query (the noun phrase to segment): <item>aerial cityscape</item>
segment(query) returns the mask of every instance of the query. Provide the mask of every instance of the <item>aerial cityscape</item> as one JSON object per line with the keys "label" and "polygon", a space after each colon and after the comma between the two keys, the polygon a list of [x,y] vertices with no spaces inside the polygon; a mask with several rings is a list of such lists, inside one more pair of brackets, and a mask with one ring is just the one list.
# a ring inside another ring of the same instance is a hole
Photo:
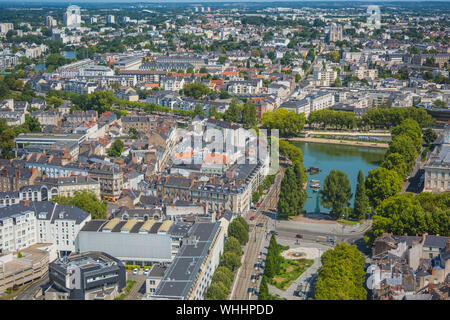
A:
{"label": "aerial cityscape", "polygon": [[[166,1],[154,2],[114,1],[32,1],[24,2],[0,1],[0,300],[146,300],[210,300],[259,302],[273,300],[450,300],[450,1],[246,1]],[[186,310],[187,303],[178,314],[200,313],[206,316],[220,310]],[[270,315],[269,305],[257,305]]]}

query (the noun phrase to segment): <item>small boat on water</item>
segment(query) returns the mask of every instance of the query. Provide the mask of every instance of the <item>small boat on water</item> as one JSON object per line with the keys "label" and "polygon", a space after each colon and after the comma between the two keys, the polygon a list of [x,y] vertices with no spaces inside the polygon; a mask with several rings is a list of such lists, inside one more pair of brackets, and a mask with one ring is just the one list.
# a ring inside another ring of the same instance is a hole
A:
{"label": "small boat on water", "polygon": [[317,167],[315,167],[311,166],[308,170],[309,173],[310,171],[310,174],[314,174],[320,172],[321,170]]}
{"label": "small boat on water", "polygon": [[320,181],[318,180],[311,179],[310,182],[310,187],[314,189],[316,188],[320,188]]}

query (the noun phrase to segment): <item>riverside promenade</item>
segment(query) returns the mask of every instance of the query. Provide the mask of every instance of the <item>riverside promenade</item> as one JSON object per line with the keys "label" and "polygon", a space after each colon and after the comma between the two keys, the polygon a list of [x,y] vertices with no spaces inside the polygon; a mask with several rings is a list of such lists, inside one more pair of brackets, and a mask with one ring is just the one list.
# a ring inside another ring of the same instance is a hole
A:
{"label": "riverside promenade", "polygon": [[356,146],[365,147],[384,148],[388,148],[390,144],[386,143],[370,142],[351,140],[342,140],[336,139],[318,138],[307,137],[303,138],[299,137],[296,137],[292,138],[288,138],[285,140],[291,141],[308,142],[315,143],[332,144],[345,145]]}

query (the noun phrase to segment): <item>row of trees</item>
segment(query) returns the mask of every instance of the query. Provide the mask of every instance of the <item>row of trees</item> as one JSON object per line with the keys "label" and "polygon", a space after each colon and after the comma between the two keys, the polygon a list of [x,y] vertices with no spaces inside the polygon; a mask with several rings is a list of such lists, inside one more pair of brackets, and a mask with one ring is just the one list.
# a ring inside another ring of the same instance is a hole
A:
{"label": "row of trees", "polygon": [[301,149],[283,140],[279,140],[279,151],[292,162],[292,166],[289,166],[286,170],[282,181],[281,186],[278,204],[278,217],[281,219],[287,219],[288,217],[297,215],[303,211],[303,207],[306,200],[306,193],[304,188],[307,178],[303,162],[303,155]]}
{"label": "row of trees", "polygon": [[268,129],[278,129],[281,137],[296,135],[302,131],[306,121],[305,115],[302,113],[297,114],[295,111],[289,111],[283,108],[279,108],[271,112],[267,112],[263,114],[261,121],[262,127]]}
{"label": "row of trees", "polygon": [[276,235],[272,234],[269,245],[265,265],[263,277],[260,286],[259,294],[258,299],[261,300],[269,300],[270,297],[268,287],[268,283],[275,275],[279,273],[283,259],[281,255],[282,247],[276,241],[275,236]]}
{"label": "row of trees", "polygon": [[400,177],[405,178],[415,165],[417,157],[421,151],[423,141],[422,136],[422,129],[416,121],[412,119],[405,119],[399,125],[392,128],[391,132],[392,138],[384,161],[380,166],[387,169],[396,171]]}
{"label": "row of trees", "polygon": [[430,126],[434,124],[434,120],[424,109],[412,107],[406,108],[372,108],[359,119],[354,113],[342,111],[338,111],[326,109],[314,111],[311,112],[308,118],[308,124],[314,127],[325,128],[331,127],[338,129],[349,129],[358,128],[362,129],[367,128],[390,128],[398,125],[403,121],[409,118],[418,122],[421,127]]}
{"label": "row of trees", "polygon": [[327,250],[321,257],[322,266],[318,269],[318,277],[315,283],[314,300],[367,300],[367,292],[363,286],[365,275],[364,267],[365,261],[364,255],[359,251],[355,245],[350,245],[344,242],[336,245],[335,249]]}
{"label": "row of trees", "polygon": [[228,228],[228,237],[224,246],[224,251],[221,257],[219,266],[214,272],[211,283],[206,292],[205,297],[206,300],[226,300],[230,292],[234,278],[234,272],[241,266],[242,246],[243,245],[248,242],[248,237],[249,227],[246,221],[242,217],[238,217],[231,222]]}
{"label": "row of trees", "polygon": [[424,136],[420,126],[414,119],[405,119],[391,130],[393,138],[388,150],[384,161],[379,168],[370,170],[365,183],[370,204],[375,210],[372,228],[365,235],[365,241],[370,246],[376,238],[386,232],[390,232],[399,235],[407,234],[412,235],[427,233],[444,235],[448,236],[450,232],[450,194],[446,193],[435,195],[428,193],[421,193],[417,195],[407,194],[400,194],[403,181],[415,164],[421,149],[423,140],[429,145],[437,136],[427,129]]}

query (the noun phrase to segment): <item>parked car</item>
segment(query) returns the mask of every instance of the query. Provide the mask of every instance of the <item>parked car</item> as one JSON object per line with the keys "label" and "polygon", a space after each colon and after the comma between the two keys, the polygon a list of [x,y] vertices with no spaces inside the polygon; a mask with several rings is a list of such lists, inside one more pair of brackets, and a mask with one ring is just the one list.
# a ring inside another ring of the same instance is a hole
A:
{"label": "parked car", "polygon": [[255,218],[255,216],[251,216],[250,219],[252,222]]}
{"label": "parked car", "polygon": [[261,222],[256,225],[258,227],[263,227],[264,225],[265,224]]}
{"label": "parked car", "polygon": [[150,271],[151,270],[147,268],[147,269],[144,270],[144,275],[148,275]]}
{"label": "parked car", "polygon": [[278,232],[274,230],[271,230],[269,233],[271,234],[278,235]]}
{"label": "parked car", "polygon": [[299,234],[296,234],[296,238],[301,239],[303,238],[303,235]]}
{"label": "parked car", "polygon": [[327,236],[327,242],[335,243],[335,239],[333,237]]}
{"label": "parked car", "polygon": [[136,267],[133,271],[133,274],[138,274],[138,270]]}

